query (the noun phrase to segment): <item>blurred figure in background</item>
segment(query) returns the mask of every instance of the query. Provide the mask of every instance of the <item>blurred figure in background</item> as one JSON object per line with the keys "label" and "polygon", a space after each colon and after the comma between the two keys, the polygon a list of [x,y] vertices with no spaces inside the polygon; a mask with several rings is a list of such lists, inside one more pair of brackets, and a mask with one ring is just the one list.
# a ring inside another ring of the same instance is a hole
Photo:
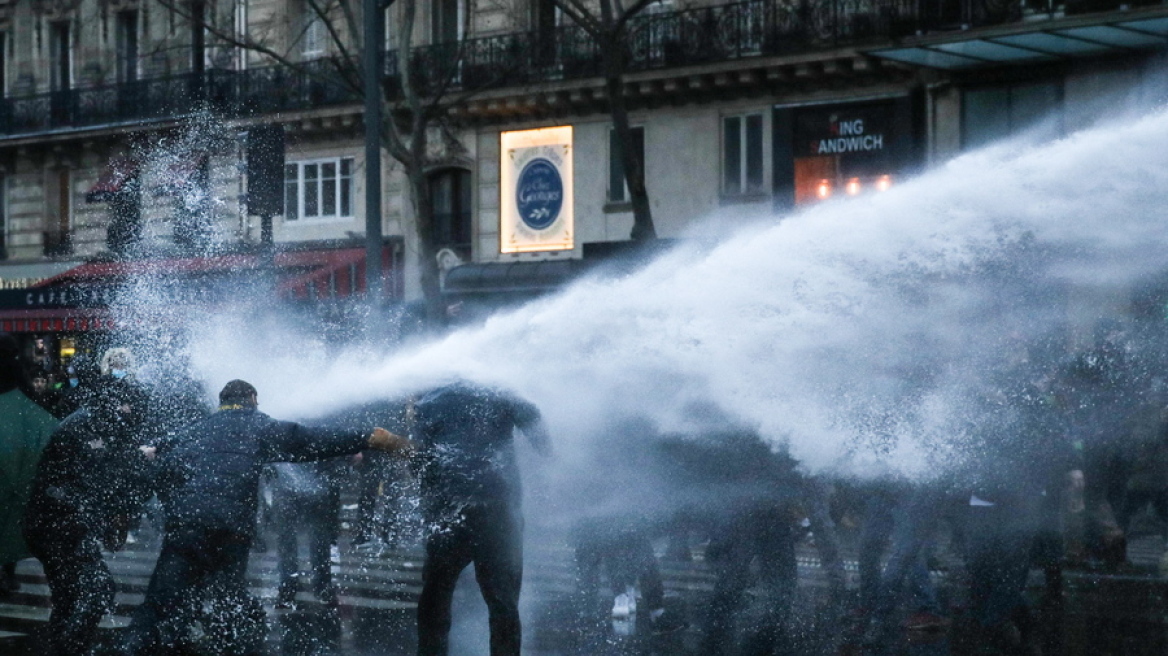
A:
{"label": "blurred figure in background", "polygon": [[31,556],[21,534],[21,524],[28,500],[31,484],[40,455],[57,423],[50,414],[27,397],[22,390],[25,386],[24,368],[19,359],[19,349],[16,340],[9,333],[0,333],[0,569],[0,595],[17,591],[20,587],[15,572],[16,561]]}
{"label": "blurred figure in background", "polygon": [[113,606],[114,584],[100,549],[117,550],[124,544],[128,518],[136,515],[140,505],[152,492],[152,469],[141,448],[144,444],[137,429],[143,413],[144,397],[128,387],[108,390],[63,421],[53,433],[37,467],[24,524],[24,536],[33,554],[41,561],[52,596],[53,610],[44,635],[44,650],[49,655],[74,656],[85,654],[93,646],[100,617]]}
{"label": "blurred figure in background", "polygon": [[299,585],[299,537],[303,535],[307,542],[312,592],[321,603],[331,608],[338,604],[337,592],[332,581],[330,553],[338,538],[341,483],[347,465],[338,458],[311,463],[279,463],[272,465],[275,475],[271,481],[276,529],[276,545],[279,575],[279,584],[276,607],[283,609],[293,608]]}

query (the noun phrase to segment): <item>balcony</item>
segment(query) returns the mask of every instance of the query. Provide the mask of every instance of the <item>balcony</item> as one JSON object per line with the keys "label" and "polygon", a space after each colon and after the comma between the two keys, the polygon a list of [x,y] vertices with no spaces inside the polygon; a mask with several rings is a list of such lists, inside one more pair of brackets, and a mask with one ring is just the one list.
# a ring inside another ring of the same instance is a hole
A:
{"label": "balcony", "polygon": [[[1060,9],[1048,4],[1037,10],[1025,4],[1035,0],[748,0],[728,4],[639,16],[631,21],[627,55],[629,72],[677,68],[752,58],[813,52],[846,46],[890,46],[902,37],[962,31],[978,27],[1020,23],[1025,19],[1055,16],[1074,7],[1086,7],[1083,0]],[[0,138],[172,120],[189,114],[202,105],[221,115],[232,118],[361,103],[358,93],[341,83],[336,67],[351,67],[355,63],[326,59],[290,66],[255,68],[243,71],[209,70],[200,75],[188,74],[0,100]],[[415,87],[428,96],[446,90],[471,91],[595,77],[601,74],[600,47],[578,26],[566,26],[547,33],[523,32],[471,39],[463,43],[421,46],[411,51],[410,74]],[[390,51],[385,61],[386,89],[397,94],[398,53]],[[1118,0],[1090,0],[1092,11],[1113,12],[1119,8]]]}

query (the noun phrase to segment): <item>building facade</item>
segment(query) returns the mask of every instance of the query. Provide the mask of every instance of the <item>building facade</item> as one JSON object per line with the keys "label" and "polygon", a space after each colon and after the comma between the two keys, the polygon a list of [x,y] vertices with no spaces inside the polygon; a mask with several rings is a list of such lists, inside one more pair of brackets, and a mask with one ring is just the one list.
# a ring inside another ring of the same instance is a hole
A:
{"label": "building facade", "polygon": [[[362,263],[327,252],[360,248],[365,232],[364,125],[358,66],[360,3],[343,0],[14,0],[0,4],[0,157],[0,286],[21,289],[93,261],[177,260],[255,251],[264,239],[263,217],[249,213],[248,136],[255,125],[282,125],[285,153],[282,181],[283,211],[271,217],[271,236],[279,252],[326,253],[292,258],[313,283],[291,287],[299,297],[339,298],[364,289]],[[846,194],[875,193],[966,150],[1027,129],[1063,134],[1108,116],[1120,102],[1154,94],[1168,35],[1168,5],[1092,0],[1036,5],[1029,0],[747,0],[736,2],[656,0],[629,22],[623,88],[645,177],[657,233],[666,238],[730,228],[743,220]],[[418,0],[409,45],[411,87],[438,104],[425,164],[435,219],[434,244],[452,296],[544,290],[629,240],[633,220],[597,44],[549,0]],[[501,135],[507,131],[571,125],[574,223],[570,249],[506,253],[501,225]],[[420,266],[410,191],[401,164],[385,153],[380,191],[391,278],[385,296],[395,302],[418,297]],[[409,113],[397,64],[405,54],[406,0],[399,0],[384,15],[388,110],[399,119]],[[59,329],[56,323],[14,323],[8,329],[31,332]]]}

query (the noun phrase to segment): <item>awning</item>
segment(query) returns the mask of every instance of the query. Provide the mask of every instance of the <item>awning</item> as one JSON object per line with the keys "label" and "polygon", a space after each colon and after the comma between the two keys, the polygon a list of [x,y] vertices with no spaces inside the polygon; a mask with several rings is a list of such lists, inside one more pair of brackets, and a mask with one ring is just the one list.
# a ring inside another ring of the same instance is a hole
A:
{"label": "awning", "polygon": [[[341,298],[363,294],[365,290],[365,247],[347,247],[280,251],[271,260],[277,279],[276,290],[279,297],[295,299]],[[267,266],[265,257],[257,254],[231,254],[218,256],[113,262],[93,262],[82,264],[44,281],[38,287],[87,287],[114,286],[126,278],[148,276],[163,276],[176,279],[229,279],[242,273],[253,272]],[[400,270],[400,249],[395,243],[387,243],[382,249],[382,270],[386,278],[385,294],[386,298],[400,298],[402,294]]]}
{"label": "awning", "polygon": [[[285,298],[308,299],[339,298],[363,294],[365,290],[365,248],[355,248],[330,251],[311,251],[280,253],[274,263],[287,273],[282,272],[281,279],[277,286],[278,295]],[[390,271],[383,264],[383,270]]]}
{"label": "awning", "polygon": [[587,265],[582,260],[552,260],[535,262],[487,263],[461,265],[453,268],[446,274],[443,286],[443,293],[457,295],[511,293],[537,293],[557,289],[582,272]]}
{"label": "awning", "polygon": [[908,40],[900,47],[874,50],[865,53],[872,56],[908,64],[947,70],[962,70],[1001,65],[1045,63],[1083,57],[1144,51],[1168,47],[1168,9],[1159,7],[1124,13],[1112,12],[1100,16],[1029,22],[979,31],[954,33]]}
{"label": "awning", "polygon": [[117,326],[107,310],[88,308],[62,308],[60,309],[34,310],[0,310],[0,330],[12,333],[47,332],[75,332],[112,330]]}
{"label": "awning", "polygon": [[129,182],[138,176],[140,169],[139,164],[134,160],[127,157],[112,158],[95,185],[87,193],[85,198],[87,203],[106,202],[122,191]]}

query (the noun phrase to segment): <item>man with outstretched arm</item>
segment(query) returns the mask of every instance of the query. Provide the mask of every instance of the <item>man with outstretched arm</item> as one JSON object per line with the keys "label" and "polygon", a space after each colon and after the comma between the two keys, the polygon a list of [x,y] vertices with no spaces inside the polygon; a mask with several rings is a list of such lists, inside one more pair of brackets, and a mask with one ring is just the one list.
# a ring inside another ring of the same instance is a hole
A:
{"label": "man with outstretched arm", "polygon": [[404,455],[411,453],[410,441],[378,427],[369,432],[310,427],[273,419],[257,410],[258,402],[256,388],[243,380],[232,380],[220,391],[218,412],[183,429],[159,445],[154,456],[158,464],[160,497],[166,510],[166,528],[162,549],[143,603],[135,612],[125,653],[133,655],[155,653],[159,647],[171,645],[182,634],[202,602],[202,590],[211,582],[215,583],[217,608],[225,609],[223,618],[209,618],[213,625],[220,619],[225,623],[223,635],[238,636],[227,653],[244,655],[258,649],[263,637],[263,612],[246,588],[247,560],[255,530],[259,482],[263,465],[274,462],[301,462],[353,454],[368,448]]}

